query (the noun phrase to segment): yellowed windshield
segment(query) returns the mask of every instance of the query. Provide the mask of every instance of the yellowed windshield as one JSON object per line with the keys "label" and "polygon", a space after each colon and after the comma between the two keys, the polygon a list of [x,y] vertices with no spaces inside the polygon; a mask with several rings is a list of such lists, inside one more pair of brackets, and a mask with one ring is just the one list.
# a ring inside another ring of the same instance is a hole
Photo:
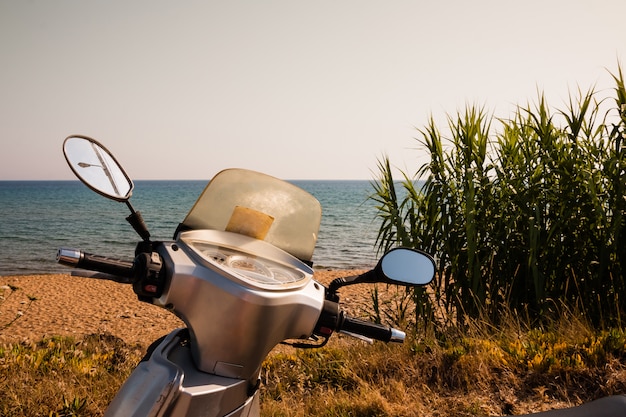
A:
{"label": "yellowed windshield", "polygon": [[307,192],[287,182],[265,174],[242,169],[227,169],[217,174],[209,183],[183,222],[181,230],[197,230],[202,229],[223,230],[247,235],[267,242],[304,261],[311,261],[317,238],[321,219],[321,206],[317,199]]}

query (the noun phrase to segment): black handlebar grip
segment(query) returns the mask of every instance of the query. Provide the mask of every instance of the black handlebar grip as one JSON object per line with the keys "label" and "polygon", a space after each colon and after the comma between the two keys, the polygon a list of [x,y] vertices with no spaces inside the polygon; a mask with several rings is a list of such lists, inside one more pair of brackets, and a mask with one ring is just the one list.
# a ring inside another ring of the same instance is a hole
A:
{"label": "black handlebar grip", "polygon": [[132,262],[126,261],[120,259],[107,257],[88,253],[73,249],[61,248],[57,254],[57,262],[64,265],[84,269],[101,272],[127,278],[133,278],[135,274]]}
{"label": "black handlebar grip", "polygon": [[353,318],[352,317],[344,316],[340,326],[340,330],[360,335],[385,342],[397,342],[402,343],[405,337],[405,333],[399,330],[386,326]]}

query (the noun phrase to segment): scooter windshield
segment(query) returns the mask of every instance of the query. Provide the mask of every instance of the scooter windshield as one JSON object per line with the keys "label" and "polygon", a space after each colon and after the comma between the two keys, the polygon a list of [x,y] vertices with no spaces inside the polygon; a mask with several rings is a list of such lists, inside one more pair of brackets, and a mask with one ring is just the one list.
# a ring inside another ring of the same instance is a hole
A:
{"label": "scooter windshield", "polygon": [[289,253],[302,261],[311,262],[319,230],[321,218],[321,206],[317,199],[307,192],[287,182],[265,174],[243,169],[228,169],[218,173],[208,184],[182,223],[180,230],[197,230],[206,229],[228,231],[253,237],[267,242]]}

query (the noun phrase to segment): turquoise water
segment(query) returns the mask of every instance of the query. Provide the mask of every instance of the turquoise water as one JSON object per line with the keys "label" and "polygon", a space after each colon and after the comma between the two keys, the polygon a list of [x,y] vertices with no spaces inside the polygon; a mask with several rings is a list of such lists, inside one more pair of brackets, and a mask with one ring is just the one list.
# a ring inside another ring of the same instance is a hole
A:
{"label": "turquoise water", "polygon": [[[66,268],[55,263],[56,252],[59,247],[70,247],[102,255],[132,259],[135,245],[139,238],[125,220],[129,212],[125,204],[108,200],[94,193],[78,181],[0,181],[0,275],[29,274],[68,272]],[[376,262],[375,242],[378,225],[373,201],[367,198],[373,191],[369,181],[291,181],[312,194],[321,202],[323,213],[322,222],[313,261],[316,267],[343,268],[362,268],[374,266]],[[141,211],[154,240],[170,240],[177,226],[183,219],[205,186],[207,181],[136,181],[131,201],[135,209]]]}

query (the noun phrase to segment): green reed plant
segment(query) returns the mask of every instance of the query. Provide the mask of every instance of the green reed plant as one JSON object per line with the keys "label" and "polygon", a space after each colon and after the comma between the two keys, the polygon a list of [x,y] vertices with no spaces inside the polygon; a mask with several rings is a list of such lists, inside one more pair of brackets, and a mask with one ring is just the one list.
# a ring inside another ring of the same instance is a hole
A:
{"label": "green reed plant", "polygon": [[626,151],[624,140],[626,133],[626,94],[622,69],[617,69],[614,105],[598,99],[596,91],[576,92],[563,110],[551,110],[542,94],[535,105],[519,106],[511,119],[496,119],[483,109],[470,106],[456,116],[449,116],[445,132],[431,119],[425,128],[419,130],[421,145],[431,158],[413,176],[401,171],[403,178],[396,182],[388,157],[379,162],[379,178],[373,185],[380,223],[377,243],[381,251],[399,245],[415,247],[431,252],[437,259],[437,277],[431,288],[415,290],[418,317],[437,318],[443,324],[462,324],[468,319],[479,318],[497,322],[504,311],[512,311],[535,320],[558,313],[559,306],[575,307],[594,323],[619,324],[626,305],[624,301],[626,253],[622,240],[625,225]]}

